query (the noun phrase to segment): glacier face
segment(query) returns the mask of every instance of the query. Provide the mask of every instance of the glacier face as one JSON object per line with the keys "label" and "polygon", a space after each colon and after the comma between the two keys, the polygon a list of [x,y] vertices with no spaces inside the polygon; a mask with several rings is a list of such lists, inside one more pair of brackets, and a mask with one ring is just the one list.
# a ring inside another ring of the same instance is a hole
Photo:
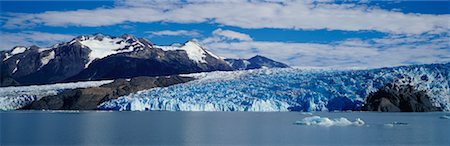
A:
{"label": "glacier face", "polygon": [[0,110],[12,110],[21,108],[31,103],[36,100],[38,100],[44,96],[55,95],[60,92],[67,89],[84,88],[98,86],[105,84],[110,83],[114,80],[106,80],[102,81],[91,81],[81,82],[67,83],[63,83],[44,85],[23,86],[15,87],[0,87]]}
{"label": "glacier face", "polygon": [[142,91],[102,103],[97,109],[112,110],[135,110],[139,111],[146,110],[191,111],[321,111],[344,110],[357,110],[363,105],[364,99],[369,93],[374,92],[388,83],[401,84],[409,84],[420,90],[425,90],[435,106],[441,107],[446,111],[450,111],[450,63],[442,64],[419,65],[365,70],[336,70],[287,68],[289,69],[265,69],[241,71],[201,73],[186,75],[198,78],[198,80],[163,88],[158,88]]}

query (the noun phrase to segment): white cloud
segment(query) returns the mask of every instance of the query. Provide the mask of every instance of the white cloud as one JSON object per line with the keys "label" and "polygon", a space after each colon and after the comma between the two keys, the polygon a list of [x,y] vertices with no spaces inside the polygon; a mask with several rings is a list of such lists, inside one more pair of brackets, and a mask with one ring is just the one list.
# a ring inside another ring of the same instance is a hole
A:
{"label": "white cloud", "polygon": [[180,36],[197,37],[202,35],[197,31],[195,30],[189,30],[191,31],[187,30],[164,30],[160,31],[151,31],[145,32],[151,35],[149,36]]}
{"label": "white cloud", "polygon": [[438,63],[446,62],[450,61],[450,46],[448,36],[441,36],[437,37],[433,34],[426,34],[422,35],[411,36],[399,35],[394,35],[379,39],[362,40],[358,39],[349,39],[345,41],[335,42],[328,44],[306,43],[273,42],[261,41],[248,41],[232,42],[218,39],[215,41],[210,41],[211,37],[201,41],[213,52],[227,58],[248,58],[257,55],[262,55],[288,64],[293,66],[326,67],[366,67],[370,68],[392,66],[415,64]]}
{"label": "white cloud", "polygon": [[224,30],[220,28],[218,29],[217,29],[212,32],[212,36],[204,39],[201,41],[204,43],[223,42],[238,41],[252,41],[253,39],[247,34],[242,33],[230,30]]}
{"label": "white cloud", "polygon": [[235,40],[246,41],[252,41],[252,38],[247,34],[242,33],[234,31],[228,30],[223,30],[219,28],[220,29],[217,29],[213,31],[213,35],[225,37],[229,39]]}
{"label": "white cloud", "polygon": [[128,22],[141,22],[145,23],[156,22],[193,23],[201,23],[205,22],[245,28],[268,28],[297,29],[309,30],[318,29],[341,30],[352,31],[371,30],[390,33],[401,34],[419,34],[427,32],[447,32],[449,29],[449,15],[412,14],[408,14],[371,7],[362,4],[335,4],[327,2],[293,1],[282,2],[254,1],[189,1],[184,3],[177,1],[120,1],[116,7],[112,8],[99,8],[91,10],[59,11],[51,11],[35,14],[7,14],[8,18],[4,25],[5,28],[20,28],[38,25],[57,26],[86,26],[90,27],[112,25]]}
{"label": "white cloud", "polygon": [[53,45],[62,42],[68,41],[74,38],[76,36],[64,34],[56,34],[43,32],[29,31],[26,31],[22,32],[14,33],[0,32],[0,50],[7,50],[11,49],[15,46],[23,46],[38,45],[41,47],[45,47]]}

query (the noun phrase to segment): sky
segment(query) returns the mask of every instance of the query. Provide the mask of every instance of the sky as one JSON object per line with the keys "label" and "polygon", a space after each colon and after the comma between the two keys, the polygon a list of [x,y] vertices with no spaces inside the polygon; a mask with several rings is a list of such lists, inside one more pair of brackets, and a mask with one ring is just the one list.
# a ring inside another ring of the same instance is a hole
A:
{"label": "sky", "polygon": [[69,41],[75,37],[81,35],[99,33],[115,36],[130,34],[147,39],[158,45],[169,45],[175,43],[182,43],[194,39],[201,43],[207,49],[216,54],[225,58],[249,58],[255,55],[262,55],[292,66],[307,67],[355,67],[370,68],[416,64],[443,63],[450,61],[450,1],[331,1],[327,0],[317,1],[278,1],[274,0],[260,1],[244,1],[236,0],[230,1],[192,0],[174,1],[145,0],[91,1],[10,1],[0,0],[0,50],[9,50],[16,46],[25,46],[36,45],[42,47],[52,46],[57,43]]}

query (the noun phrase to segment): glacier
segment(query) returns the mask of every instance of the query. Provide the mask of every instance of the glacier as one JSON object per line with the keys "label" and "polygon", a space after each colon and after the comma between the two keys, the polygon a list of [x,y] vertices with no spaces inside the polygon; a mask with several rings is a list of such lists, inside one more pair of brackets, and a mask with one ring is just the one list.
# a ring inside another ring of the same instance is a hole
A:
{"label": "glacier", "polygon": [[21,108],[27,105],[32,103],[33,101],[38,100],[44,96],[55,95],[60,92],[64,90],[70,89],[81,88],[94,87],[113,82],[113,80],[105,80],[101,81],[89,81],[81,82],[65,83],[61,83],[45,85],[22,86],[14,87],[0,87],[0,110],[12,110]]}
{"label": "glacier", "polygon": [[408,84],[419,90],[424,90],[429,95],[434,106],[440,107],[445,111],[450,111],[450,63],[442,64],[413,65],[388,68],[372,69],[309,69],[295,68],[273,69],[263,69],[226,72],[222,71],[205,73],[199,73],[184,75],[194,77],[198,79],[187,83],[160,88],[145,90],[102,103],[97,108],[103,110],[127,110],[136,111],[155,110],[178,111],[335,111],[358,110],[363,106],[365,97],[371,92],[375,92],[388,83],[402,85]]}

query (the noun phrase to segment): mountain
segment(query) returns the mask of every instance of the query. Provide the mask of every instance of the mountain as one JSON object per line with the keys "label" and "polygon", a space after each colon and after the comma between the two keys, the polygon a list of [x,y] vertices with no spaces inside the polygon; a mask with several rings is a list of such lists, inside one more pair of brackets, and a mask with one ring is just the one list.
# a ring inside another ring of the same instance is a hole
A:
{"label": "mountain", "polygon": [[[77,37],[70,41],[43,48],[35,46],[26,47],[22,46],[17,46],[10,50],[0,52],[1,66],[1,77],[0,86],[32,85],[74,81],[95,80],[123,78],[128,78],[140,76],[158,76],[200,72],[217,71],[229,71],[235,69],[231,65],[222,58],[205,49],[195,40],[188,41],[183,44],[176,44],[169,46],[158,46],[143,38],[137,38],[131,35],[125,34],[119,37],[110,36],[102,34],[94,34],[92,35],[82,35]],[[263,63],[261,67],[267,65]]]}
{"label": "mountain", "polygon": [[227,61],[234,70],[246,70],[250,69],[267,68],[285,68],[289,67],[289,66],[280,62],[275,61],[263,56],[257,55],[249,59],[225,59],[225,61]]}
{"label": "mountain", "polygon": [[[105,79],[126,78],[141,76],[152,76],[169,75],[187,73],[222,70],[232,70],[232,68],[221,58],[204,49],[199,43],[194,40],[189,41],[179,46],[156,46],[143,39],[140,40],[131,38],[127,42],[135,43],[137,45],[127,48],[126,46],[121,48],[122,53],[116,53],[112,52],[100,54],[104,52],[99,52],[94,61],[78,74],[67,79],[66,81],[93,80]],[[98,46],[104,46],[109,44],[103,44]],[[92,44],[87,46],[93,46]]]}

